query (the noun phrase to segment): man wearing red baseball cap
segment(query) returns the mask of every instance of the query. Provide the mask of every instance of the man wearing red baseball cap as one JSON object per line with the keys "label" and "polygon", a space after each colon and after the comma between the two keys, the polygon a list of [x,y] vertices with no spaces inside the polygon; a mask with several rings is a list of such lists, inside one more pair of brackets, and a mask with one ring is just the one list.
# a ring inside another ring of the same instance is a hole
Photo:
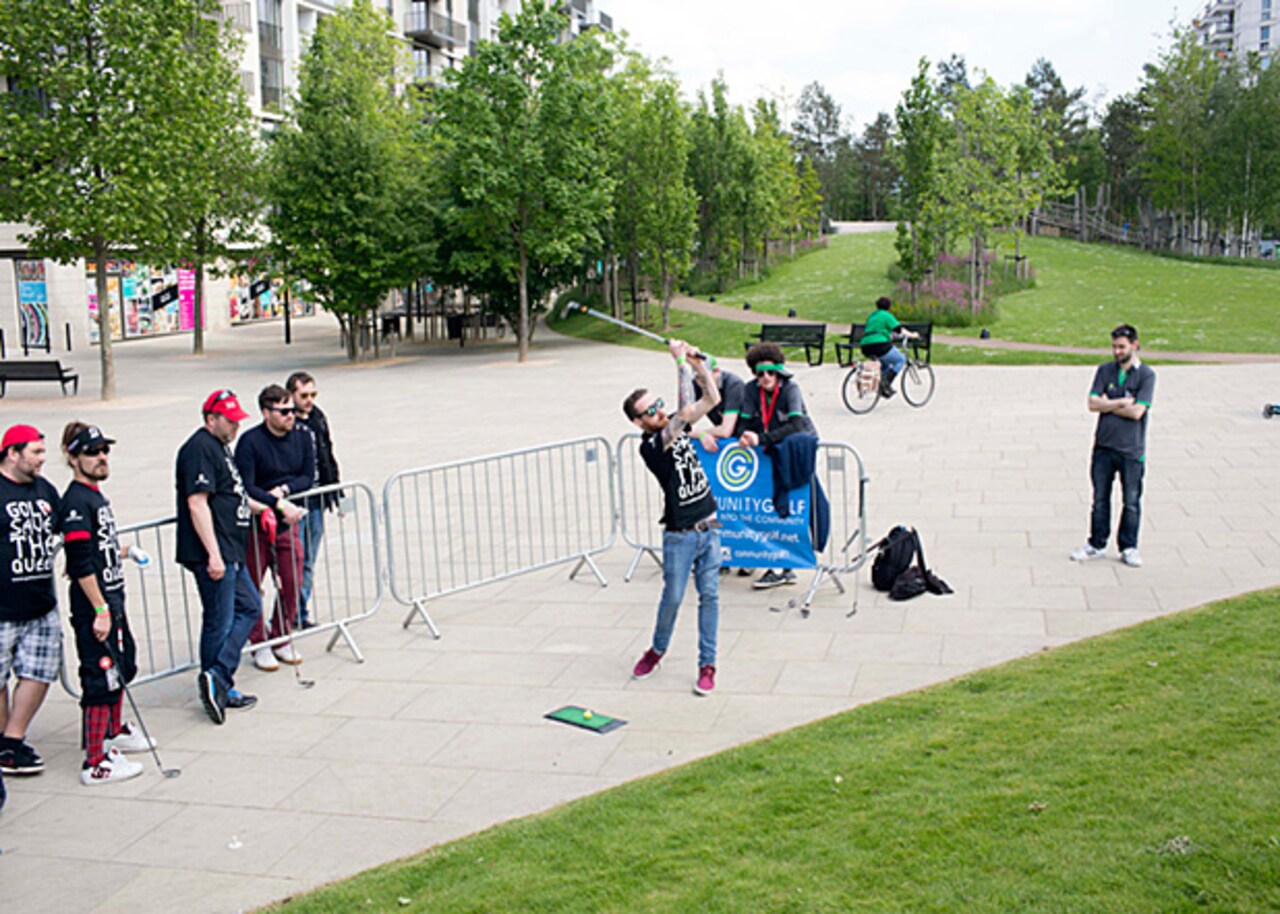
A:
{"label": "man wearing red baseball cap", "polygon": [[177,559],[194,574],[202,606],[198,690],[204,709],[214,723],[223,724],[226,708],[251,708],[257,699],[234,690],[234,677],[244,645],[261,611],[261,599],[246,569],[246,550],[253,514],[266,508],[248,497],[229,445],[237,436],[240,423],[248,416],[231,390],[223,389],[211,393],[202,406],[204,422],[179,449],[176,462],[177,526]]}
{"label": "man wearing red baseball cap", "polygon": [[[40,476],[47,455],[43,435],[31,425],[15,425],[6,430],[0,443],[0,515],[6,528],[0,536],[0,746],[0,770],[6,774],[28,775],[41,773],[45,764],[37,752],[25,742],[26,730],[44,700],[50,684],[57,678],[61,664],[61,634],[54,583],[54,555],[57,544],[59,497],[54,486]],[[11,672],[17,681],[10,697],[8,682]]]}

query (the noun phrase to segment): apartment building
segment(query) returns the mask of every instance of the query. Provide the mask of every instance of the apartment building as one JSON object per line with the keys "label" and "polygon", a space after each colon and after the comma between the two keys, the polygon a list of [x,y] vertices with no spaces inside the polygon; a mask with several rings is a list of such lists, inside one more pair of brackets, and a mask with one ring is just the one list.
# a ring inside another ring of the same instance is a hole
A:
{"label": "apartment building", "polygon": [[1261,55],[1265,65],[1269,65],[1280,37],[1276,32],[1280,10],[1280,0],[1210,0],[1192,24],[1198,37],[1205,47],[1219,57],[1235,56],[1240,57],[1253,53]]}
{"label": "apartment building", "polygon": [[[96,286],[91,264],[60,265],[31,255],[19,239],[22,226],[0,223],[0,325],[9,358],[25,348],[63,352],[69,339],[76,350],[98,341]],[[301,58],[319,22],[351,0],[222,0],[223,17],[242,33],[245,45],[238,71],[254,117],[266,131],[283,119],[291,96],[297,90]],[[479,41],[495,38],[502,13],[518,14],[524,0],[374,0],[376,7],[385,8],[409,53],[414,82],[435,82],[474,51]],[[112,337],[123,340],[190,331],[194,325],[194,275],[176,267],[141,264],[121,258],[108,265],[108,291]],[[263,276],[232,276],[205,279],[205,326],[212,329],[282,317],[286,306],[299,316],[310,313],[309,303],[283,295],[280,283]],[[612,19],[591,0],[567,0],[571,35],[595,28],[612,29]]]}

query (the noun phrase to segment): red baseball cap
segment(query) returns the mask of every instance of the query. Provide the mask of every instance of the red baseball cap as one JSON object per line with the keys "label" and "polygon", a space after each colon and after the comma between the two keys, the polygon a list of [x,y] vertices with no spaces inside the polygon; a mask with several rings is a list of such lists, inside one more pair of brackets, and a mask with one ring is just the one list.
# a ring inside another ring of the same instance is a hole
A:
{"label": "red baseball cap", "polygon": [[205,401],[202,410],[204,414],[216,413],[223,416],[231,421],[240,422],[248,418],[248,414],[242,409],[234,392],[228,389],[222,389],[213,392]]}
{"label": "red baseball cap", "polygon": [[33,426],[20,424],[12,426],[6,430],[0,443],[0,450],[6,450],[11,447],[23,445],[44,439],[44,435]]}

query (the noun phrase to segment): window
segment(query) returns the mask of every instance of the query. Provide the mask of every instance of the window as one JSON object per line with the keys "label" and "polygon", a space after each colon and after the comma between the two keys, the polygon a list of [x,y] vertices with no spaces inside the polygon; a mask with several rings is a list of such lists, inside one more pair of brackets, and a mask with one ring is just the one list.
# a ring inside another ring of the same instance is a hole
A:
{"label": "window", "polygon": [[412,51],[414,68],[414,81],[423,82],[429,81],[432,77],[431,66],[431,58],[429,49],[415,46]]}
{"label": "window", "polygon": [[1268,24],[1267,26],[1262,26],[1260,30],[1260,40],[1264,46],[1269,43],[1271,32],[1271,28]]}
{"label": "window", "polygon": [[279,108],[283,102],[284,76],[282,60],[266,57],[260,57],[261,77],[260,86],[263,106]]}
{"label": "window", "polygon": [[282,0],[259,0],[258,4],[259,14],[258,33],[262,53],[277,57],[281,55],[283,48],[282,24],[283,26]]}

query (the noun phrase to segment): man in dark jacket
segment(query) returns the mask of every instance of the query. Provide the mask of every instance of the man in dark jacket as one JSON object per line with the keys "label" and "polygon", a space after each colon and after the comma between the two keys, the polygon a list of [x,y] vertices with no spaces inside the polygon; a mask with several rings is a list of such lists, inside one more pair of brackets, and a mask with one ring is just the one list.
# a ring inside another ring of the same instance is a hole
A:
{"label": "man in dark jacket", "polygon": [[[340,471],[336,458],[327,417],[316,403],[318,394],[314,378],[306,371],[296,371],[288,377],[286,385],[293,398],[296,426],[310,434],[315,454],[315,487],[329,486],[340,481]],[[303,545],[304,559],[299,604],[299,624],[305,629],[316,624],[310,612],[315,560],[324,534],[324,513],[338,503],[338,493],[330,493],[305,499],[303,503],[308,512],[301,526],[300,533]]]}
{"label": "man in dark jacket", "polygon": [[[249,497],[269,507],[253,530],[246,559],[250,577],[261,593],[261,582],[268,568],[274,571],[277,589],[269,636],[260,615],[250,635],[251,645],[288,635],[296,625],[298,592],[303,562],[302,544],[295,525],[302,520],[305,512],[287,499],[312,487],[315,475],[314,452],[309,434],[295,427],[293,399],[285,388],[273,383],[262,390],[257,399],[264,421],[241,436],[234,458]],[[254,652],[254,666],[267,671],[278,669],[280,661],[292,665],[302,662],[291,641],[282,642],[273,648],[261,647]]]}

